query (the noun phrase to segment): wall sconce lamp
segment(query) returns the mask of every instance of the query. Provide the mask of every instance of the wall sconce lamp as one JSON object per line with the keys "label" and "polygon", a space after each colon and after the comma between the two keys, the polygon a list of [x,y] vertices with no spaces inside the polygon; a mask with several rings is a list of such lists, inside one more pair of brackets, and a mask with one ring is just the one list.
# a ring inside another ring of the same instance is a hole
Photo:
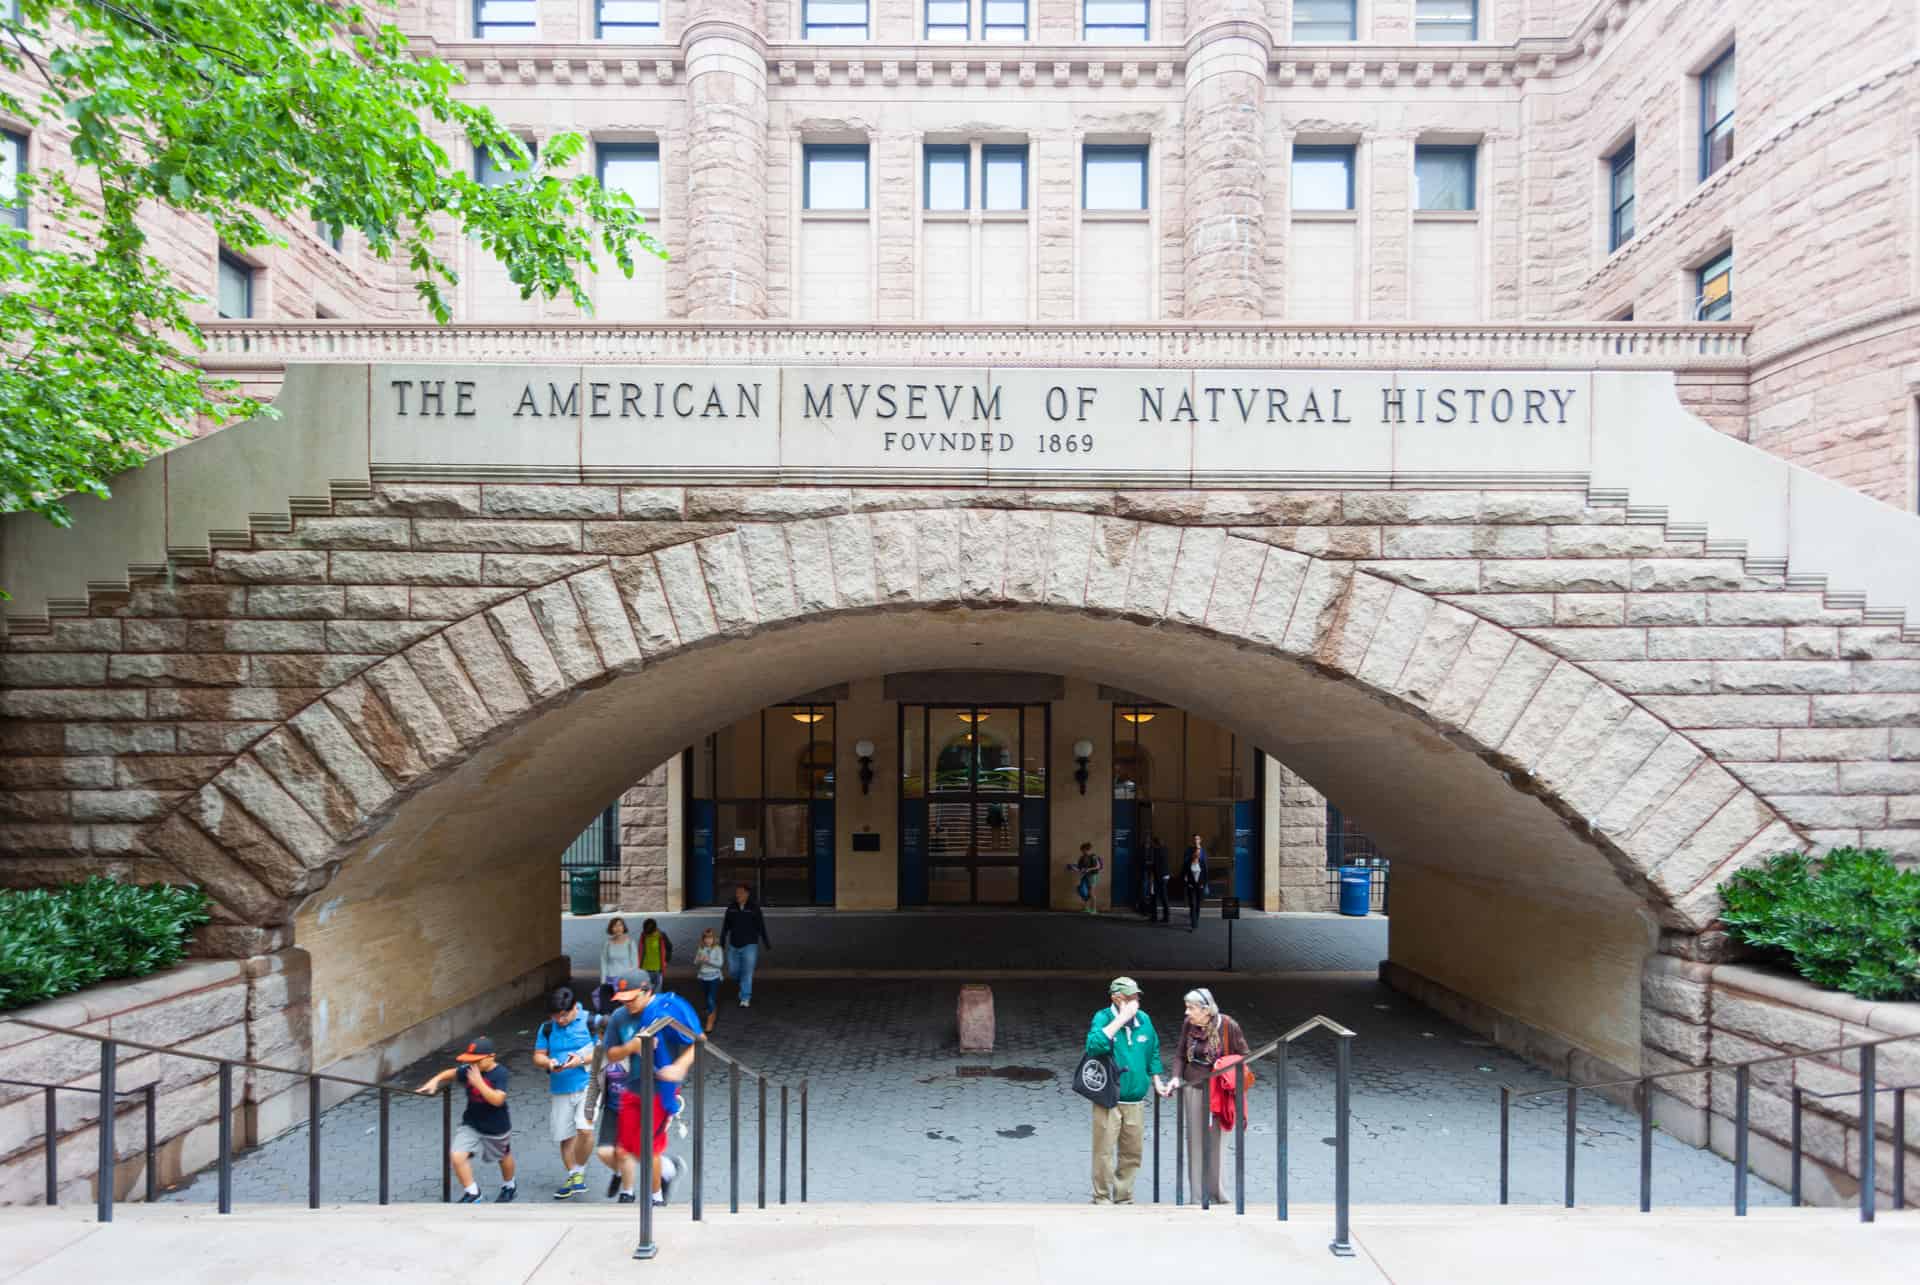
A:
{"label": "wall sconce lamp", "polygon": [[875,745],[871,740],[861,739],[854,747],[859,766],[859,778],[863,794],[869,793],[874,776],[872,761],[875,751]]}
{"label": "wall sconce lamp", "polygon": [[1073,750],[1076,764],[1075,779],[1083,796],[1086,792],[1089,773],[1089,763],[1094,750],[1093,742],[1083,738],[1074,743]]}

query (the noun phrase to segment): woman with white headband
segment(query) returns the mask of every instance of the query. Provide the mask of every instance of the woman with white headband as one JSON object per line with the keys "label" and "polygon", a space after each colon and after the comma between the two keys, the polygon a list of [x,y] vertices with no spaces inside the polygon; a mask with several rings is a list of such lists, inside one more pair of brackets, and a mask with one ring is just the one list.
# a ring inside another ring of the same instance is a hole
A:
{"label": "woman with white headband", "polygon": [[[1244,1058],[1250,1049],[1238,1022],[1221,1012],[1209,988],[1196,988],[1185,995],[1185,1019],[1176,1037],[1171,1067],[1174,1077],[1171,1086],[1179,1089],[1179,1109],[1185,1113],[1186,1165],[1190,1197],[1198,1202],[1200,1189],[1196,1175],[1205,1171],[1209,1201],[1224,1203],[1226,1198],[1221,1181],[1222,1140],[1220,1127],[1210,1108],[1210,1085],[1206,1077],[1220,1059],[1234,1053]],[[1204,1159],[1208,1148],[1211,1152],[1210,1166]]]}

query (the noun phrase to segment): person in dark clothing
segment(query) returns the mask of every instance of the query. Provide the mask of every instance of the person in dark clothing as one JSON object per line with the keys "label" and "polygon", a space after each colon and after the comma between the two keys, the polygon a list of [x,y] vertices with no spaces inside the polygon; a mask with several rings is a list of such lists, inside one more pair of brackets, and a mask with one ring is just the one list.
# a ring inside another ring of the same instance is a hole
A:
{"label": "person in dark clothing", "polygon": [[1169,878],[1168,855],[1165,847],[1156,836],[1150,841],[1147,854],[1148,899],[1146,910],[1147,918],[1163,923],[1170,922],[1170,905],[1167,891]]}
{"label": "person in dark clothing", "polygon": [[727,970],[735,979],[738,987],[738,1005],[743,1008],[750,1007],[753,988],[753,977],[760,948],[772,949],[762,910],[752,897],[747,884],[737,884],[734,893],[734,902],[726,910],[719,941],[725,950]]}
{"label": "person in dark clothing", "polygon": [[435,1095],[448,1080],[459,1079],[466,1091],[467,1104],[459,1126],[453,1132],[449,1153],[450,1165],[463,1190],[459,1204],[480,1202],[480,1189],[471,1165],[475,1154],[499,1164],[503,1183],[495,1202],[513,1202],[517,1191],[515,1158],[511,1151],[511,1118],[507,1103],[508,1071],[497,1059],[492,1040],[483,1036],[473,1041],[455,1058],[456,1066],[437,1073],[418,1088],[418,1094]]}
{"label": "person in dark clothing", "polygon": [[1200,917],[1202,901],[1205,895],[1208,879],[1208,855],[1200,835],[1195,833],[1192,837],[1192,844],[1183,854],[1182,870],[1189,920],[1189,932],[1196,931]]}

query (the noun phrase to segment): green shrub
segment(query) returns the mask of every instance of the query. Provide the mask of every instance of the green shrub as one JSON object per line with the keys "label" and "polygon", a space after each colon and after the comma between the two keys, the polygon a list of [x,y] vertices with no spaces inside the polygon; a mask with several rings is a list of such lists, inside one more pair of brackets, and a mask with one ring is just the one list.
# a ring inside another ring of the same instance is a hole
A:
{"label": "green shrub", "polygon": [[1722,889],[1723,917],[1735,939],[1774,953],[1810,982],[1870,1000],[1920,999],[1920,873],[1898,869],[1885,851],[1837,848],[1816,861],[1800,853],[1780,853],[1730,878]]}
{"label": "green shrub", "polygon": [[40,1002],[108,979],[143,976],[177,963],[184,955],[192,928],[208,921],[208,896],[197,887],[127,885],[101,876],[56,888],[0,892],[0,1011]]}

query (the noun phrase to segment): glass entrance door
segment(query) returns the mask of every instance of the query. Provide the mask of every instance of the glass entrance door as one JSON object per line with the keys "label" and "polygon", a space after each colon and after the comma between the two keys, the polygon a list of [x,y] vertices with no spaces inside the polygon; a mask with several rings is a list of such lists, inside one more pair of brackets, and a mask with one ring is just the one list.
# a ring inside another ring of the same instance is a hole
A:
{"label": "glass entrance door", "polygon": [[[1016,905],[1035,882],[1031,869],[1023,882],[1023,865],[1045,870],[1045,836],[1028,823],[1045,817],[1046,707],[954,705],[903,707],[902,719],[907,771],[903,772],[903,817],[920,815],[912,803],[924,797],[925,830],[903,820],[903,853],[912,850],[924,869],[925,900],[931,904]],[[921,887],[917,877],[902,887]]]}

